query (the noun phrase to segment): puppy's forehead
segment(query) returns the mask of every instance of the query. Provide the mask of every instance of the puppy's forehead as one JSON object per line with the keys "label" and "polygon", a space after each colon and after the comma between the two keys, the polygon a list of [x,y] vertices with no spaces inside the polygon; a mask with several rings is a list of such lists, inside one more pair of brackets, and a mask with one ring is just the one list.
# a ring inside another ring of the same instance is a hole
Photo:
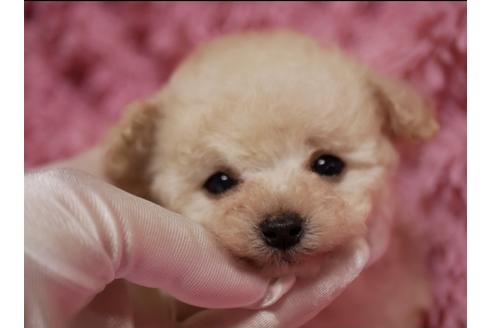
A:
{"label": "puppy's forehead", "polygon": [[377,131],[377,123],[370,123],[375,120],[371,100],[362,98],[362,90],[355,98],[342,95],[325,96],[317,99],[315,94],[311,95],[314,90],[305,89],[297,92],[285,85],[285,95],[281,97],[261,90],[250,89],[229,98],[207,102],[189,103],[183,109],[180,115],[171,115],[167,117],[168,121],[167,128],[170,134],[161,138],[167,141],[178,138],[171,146],[179,153],[193,161],[199,158],[220,159],[225,162],[214,165],[231,165],[238,168],[271,166],[281,159],[293,157],[306,159],[313,150],[320,149],[336,152],[353,149],[372,137]]}
{"label": "puppy's forehead", "polygon": [[197,155],[208,151],[238,161],[254,160],[258,162],[273,160],[283,154],[297,152],[307,152],[308,146],[322,148],[353,147],[380,132],[380,119],[377,115],[373,92],[365,77],[365,72],[336,52],[324,50],[303,38],[284,37],[280,35],[277,39],[256,37],[249,40],[242,39],[226,39],[212,45],[193,56],[180,67],[171,80],[167,92],[173,100],[172,111],[166,114],[165,126],[166,139],[179,136],[179,142],[173,146],[177,152]]}

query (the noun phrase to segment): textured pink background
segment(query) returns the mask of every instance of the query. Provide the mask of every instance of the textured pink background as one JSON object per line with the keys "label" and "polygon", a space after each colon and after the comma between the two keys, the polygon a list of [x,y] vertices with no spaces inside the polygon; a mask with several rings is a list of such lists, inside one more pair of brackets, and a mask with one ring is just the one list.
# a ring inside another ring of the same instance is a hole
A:
{"label": "textured pink background", "polygon": [[180,59],[196,45],[214,36],[231,31],[286,26],[308,33],[325,42],[338,44],[380,72],[409,80],[435,103],[442,128],[437,138],[418,153],[404,153],[404,161],[399,177],[399,191],[404,209],[410,213],[428,240],[428,263],[433,279],[433,288],[436,304],[429,316],[430,327],[466,327],[466,3],[327,3],[36,3],[25,3],[25,166],[29,168],[73,154],[96,142],[111,123],[115,121],[126,103],[134,98],[148,95],[163,84]]}

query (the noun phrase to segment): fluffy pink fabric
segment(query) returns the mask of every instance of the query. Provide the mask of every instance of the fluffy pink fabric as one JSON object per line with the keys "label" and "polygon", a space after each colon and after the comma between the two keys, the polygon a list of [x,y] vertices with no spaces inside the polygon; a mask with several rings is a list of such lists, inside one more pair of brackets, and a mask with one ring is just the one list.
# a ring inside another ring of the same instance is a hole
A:
{"label": "fluffy pink fabric", "polygon": [[410,213],[429,241],[428,260],[433,279],[433,291],[436,303],[429,317],[430,327],[466,327],[466,4],[462,3],[330,3],[57,3],[25,3],[25,166],[29,168],[73,154],[97,141],[111,123],[115,121],[126,103],[135,98],[145,96],[160,87],[181,58],[196,45],[214,36],[231,31],[286,26],[308,33],[323,41],[337,44],[381,72],[408,79],[435,103],[442,128],[436,139],[422,149],[418,156],[403,152],[404,159],[398,184],[404,209]]}

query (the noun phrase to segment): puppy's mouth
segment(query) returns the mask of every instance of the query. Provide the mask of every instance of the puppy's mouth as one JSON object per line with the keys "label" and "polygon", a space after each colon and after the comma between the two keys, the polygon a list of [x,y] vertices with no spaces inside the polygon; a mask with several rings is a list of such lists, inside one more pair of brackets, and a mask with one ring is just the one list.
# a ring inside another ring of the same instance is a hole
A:
{"label": "puppy's mouth", "polygon": [[298,247],[286,250],[278,250],[265,247],[259,247],[255,256],[235,256],[239,261],[245,263],[254,270],[264,275],[273,277],[293,273],[299,271],[303,267],[309,266],[309,263],[315,262],[321,257],[326,255],[330,251],[323,251],[310,249],[302,247]]}
{"label": "puppy's mouth", "polygon": [[307,240],[291,248],[283,250],[270,247],[263,243],[259,243],[252,247],[246,256],[237,254],[233,254],[238,260],[252,270],[262,275],[273,278],[293,274],[299,276],[309,276],[314,274],[319,271],[320,266],[325,262],[328,257],[336,257],[343,253],[346,247],[354,238],[349,238],[338,243],[329,245],[316,243],[311,240]]}

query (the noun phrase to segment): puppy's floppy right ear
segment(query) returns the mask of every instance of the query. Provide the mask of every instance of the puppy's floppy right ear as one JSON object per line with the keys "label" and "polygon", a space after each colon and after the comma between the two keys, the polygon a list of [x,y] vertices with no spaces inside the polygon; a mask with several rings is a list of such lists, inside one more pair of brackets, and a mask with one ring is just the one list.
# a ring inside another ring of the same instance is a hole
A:
{"label": "puppy's floppy right ear", "polygon": [[138,101],[129,105],[122,118],[109,134],[106,140],[106,155],[104,159],[104,170],[106,175],[113,184],[131,193],[150,200],[150,193],[149,188],[151,183],[150,179],[149,166],[152,156],[154,146],[156,121],[159,116],[159,111],[157,106],[150,101]]}
{"label": "puppy's floppy right ear", "polygon": [[392,136],[414,139],[428,139],[435,135],[439,129],[439,125],[436,120],[431,106],[409,86],[400,82],[374,75],[373,73],[371,81],[375,91],[375,95],[378,100],[382,113],[385,118],[386,125],[386,129]]}

